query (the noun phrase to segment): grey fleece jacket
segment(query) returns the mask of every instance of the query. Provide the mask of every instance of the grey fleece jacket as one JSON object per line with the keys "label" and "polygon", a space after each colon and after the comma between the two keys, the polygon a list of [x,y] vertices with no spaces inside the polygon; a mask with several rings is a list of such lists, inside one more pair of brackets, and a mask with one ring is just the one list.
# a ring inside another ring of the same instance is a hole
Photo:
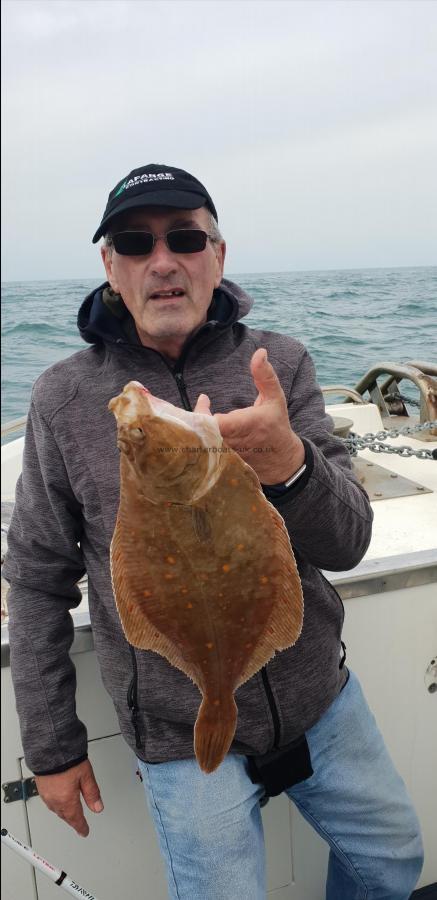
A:
{"label": "grey fleece jacket", "polygon": [[81,334],[92,346],[50,367],[34,385],[27,426],[22,475],[18,482],[4,574],[11,584],[9,596],[11,665],[26,763],[37,774],[61,772],[87,757],[87,733],[75,710],[75,668],[69,653],[75,631],[69,610],[81,602],[77,581],[88,573],[90,619],[103,682],[115,705],[123,736],[137,755],[150,763],[193,757],[193,728],[200,702],[199,690],[184,674],[154,652],[134,650],[125,639],[115,605],[110,578],[109,549],[119,502],[119,461],[114,417],[106,407],[132,378],[145,384],[154,394],[178,406],[192,409],[200,392],[209,394],[212,412],[225,412],[253,404],[257,392],[248,367],[255,349],[265,346],[286,395],[291,425],[305,443],[307,469],[303,477],[275,504],[285,521],[296,556],[304,593],[305,610],[303,632],[294,647],[280,653],[237,691],[238,723],[231,751],[254,756],[285,745],[300,736],[318,720],[342,688],[347,675],[341,665],[341,632],[344,613],[340,598],[319,569],[346,570],[357,565],[370,542],[372,513],[367,495],[353,475],[347,450],[333,435],[311,359],[301,343],[285,335],[248,328],[240,322],[253,303],[237,285],[224,279],[211,304],[207,321],[188,341],[173,368],[160,353],[140,345],[124,304],[108,304],[105,284],[83,301],[78,321]]}

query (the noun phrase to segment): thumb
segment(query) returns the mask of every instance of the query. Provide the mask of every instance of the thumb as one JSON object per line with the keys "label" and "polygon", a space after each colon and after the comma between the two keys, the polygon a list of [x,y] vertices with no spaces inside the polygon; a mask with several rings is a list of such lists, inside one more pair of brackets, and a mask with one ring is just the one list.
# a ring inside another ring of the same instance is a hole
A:
{"label": "thumb", "polygon": [[101,798],[99,788],[94,776],[93,770],[90,765],[89,770],[82,775],[80,782],[81,791],[86,804],[90,810],[96,813],[101,812],[104,808]]}
{"label": "thumb", "polygon": [[283,391],[275,371],[268,359],[267,352],[264,348],[259,348],[253,355],[251,361],[251,371],[254,382],[258,390],[260,395],[255,402],[256,405],[265,400],[276,400],[283,397]]}
{"label": "thumb", "polygon": [[211,415],[210,404],[210,400],[207,395],[202,393],[199,396],[195,407],[193,412],[196,413]]}

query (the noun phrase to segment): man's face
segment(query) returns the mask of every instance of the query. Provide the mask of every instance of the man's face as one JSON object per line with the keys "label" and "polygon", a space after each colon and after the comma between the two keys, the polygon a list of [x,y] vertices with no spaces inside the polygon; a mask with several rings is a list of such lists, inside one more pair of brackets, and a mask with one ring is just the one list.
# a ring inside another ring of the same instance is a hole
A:
{"label": "man's face", "polygon": [[[186,338],[206,320],[207,310],[211,302],[214,288],[219,286],[222,277],[225,253],[225,244],[207,242],[205,250],[189,254],[177,254],[170,251],[164,240],[157,240],[151,253],[145,256],[125,256],[105,247],[101,251],[109,283],[115,292],[120,293],[126,306],[134,319],[141,342],[173,357],[177,357]],[[176,228],[197,228],[209,232],[208,214],[205,208],[190,210],[151,207],[135,210],[123,216],[119,230],[137,229],[151,232],[156,236]],[[182,292],[180,296],[165,296],[164,294],[175,290]]]}

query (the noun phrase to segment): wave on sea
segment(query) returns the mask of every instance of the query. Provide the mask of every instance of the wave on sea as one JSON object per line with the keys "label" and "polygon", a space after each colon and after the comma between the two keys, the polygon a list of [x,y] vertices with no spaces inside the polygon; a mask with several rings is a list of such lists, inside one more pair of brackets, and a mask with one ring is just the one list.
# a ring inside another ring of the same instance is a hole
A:
{"label": "wave on sea", "polygon": [[[341,382],[352,387],[371,366],[380,361],[407,362],[414,359],[437,363],[437,332],[435,325],[437,290],[437,267],[349,270],[228,275],[254,297],[254,307],[243,323],[253,328],[279,331],[294,336],[305,344],[315,363],[320,384]],[[100,281],[77,280],[3,283],[2,288],[3,327],[2,368],[2,423],[26,415],[32,385],[41,372],[53,363],[85,347],[76,326],[77,312],[84,298]]]}

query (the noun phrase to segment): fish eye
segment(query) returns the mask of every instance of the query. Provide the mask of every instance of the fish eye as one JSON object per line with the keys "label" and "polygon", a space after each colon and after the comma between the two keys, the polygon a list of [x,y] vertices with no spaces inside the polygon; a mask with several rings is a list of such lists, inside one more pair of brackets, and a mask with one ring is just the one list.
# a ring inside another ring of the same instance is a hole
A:
{"label": "fish eye", "polygon": [[139,427],[134,427],[136,428],[132,428],[131,433],[134,436],[143,437],[144,435],[144,433],[143,429]]}

